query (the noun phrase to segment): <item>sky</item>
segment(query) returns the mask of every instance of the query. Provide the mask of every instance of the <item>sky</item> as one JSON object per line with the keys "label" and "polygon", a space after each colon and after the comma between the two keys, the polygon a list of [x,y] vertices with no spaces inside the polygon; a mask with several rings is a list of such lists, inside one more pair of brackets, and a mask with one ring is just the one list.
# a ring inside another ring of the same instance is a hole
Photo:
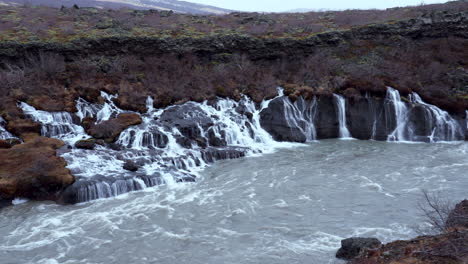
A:
{"label": "sky", "polygon": [[417,5],[424,3],[428,4],[435,3],[442,3],[448,1],[438,0],[358,0],[279,0],[186,0],[186,1],[210,5],[222,8],[244,11],[254,11],[277,12],[286,11],[300,8],[315,9],[329,9],[333,10],[354,9],[365,9],[376,8],[381,9],[400,6]]}

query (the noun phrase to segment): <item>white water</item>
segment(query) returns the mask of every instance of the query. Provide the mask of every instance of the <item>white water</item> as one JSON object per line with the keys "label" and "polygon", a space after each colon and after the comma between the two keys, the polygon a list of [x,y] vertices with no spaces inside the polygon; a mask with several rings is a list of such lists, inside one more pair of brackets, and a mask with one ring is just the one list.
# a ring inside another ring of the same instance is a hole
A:
{"label": "white water", "polygon": [[26,115],[30,116],[33,120],[42,124],[41,133],[42,136],[51,137],[60,139],[69,144],[74,144],[76,141],[87,137],[87,136],[84,130],[80,125],[75,123],[71,114],[67,112],[49,112],[38,110],[31,106],[23,102],[18,105],[23,111]]}
{"label": "white water", "polygon": [[[89,185],[84,185],[79,195],[84,200],[102,198],[118,195],[130,191],[139,190],[161,183],[172,184],[178,181],[194,177],[199,170],[218,159],[227,159],[272,152],[279,148],[293,146],[292,144],[275,142],[272,138],[260,125],[260,112],[269,106],[270,101],[265,101],[258,110],[252,101],[245,96],[238,102],[228,99],[218,99],[215,104],[189,102],[180,106],[173,106],[163,109],[154,109],[152,97],[147,97],[147,113],[141,114],[143,121],[141,125],[131,127],[122,132],[116,143],[124,148],[117,151],[98,145],[95,150],[72,149],[62,154],[73,174],[80,180],[86,180]],[[62,139],[72,146],[77,140],[89,137],[79,125],[75,124],[72,114],[64,112],[51,113],[37,110],[25,103],[20,103],[20,107],[35,120],[43,124],[42,135]],[[317,140],[316,132],[317,98],[307,101],[300,97],[293,103],[286,97],[281,97],[282,93],[280,88],[279,96],[283,103],[285,119],[289,127],[298,128],[306,137],[307,142]],[[458,140],[462,134],[459,124],[447,113],[434,106],[425,103],[414,93],[412,103],[425,106],[429,120],[434,120],[431,142]],[[396,128],[388,137],[388,141],[408,141],[415,140],[409,120],[410,109],[408,104],[404,103],[396,90],[388,88],[385,110],[390,113],[394,109]],[[127,111],[118,108],[111,100],[117,97],[103,92],[104,104],[92,104],[80,98],[76,101],[78,111],[75,115],[81,120],[86,117],[95,117],[98,123],[115,117],[119,114]],[[179,140],[183,137],[183,133],[174,124],[161,121],[172,110],[183,117],[177,117],[174,122],[191,123],[189,129],[199,130],[190,133],[197,133],[206,146],[200,146],[196,141],[191,141],[189,146],[182,146]],[[334,95],[337,111],[340,138],[351,138],[350,133],[346,125],[346,102],[342,96]],[[137,173],[129,172],[123,169],[123,165],[126,160],[133,160],[141,166]],[[211,145],[211,138],[225,142],[221,147]],[[251,119],[235,110],[240,108],[244,111],[252,113]]]}
{"label": "white water", "polygon": [[343,139],[347,139],[351,138],[351,135],[347,127],[346,120],[346,103],[344,98],[340,95],[334,94],[335,101],[338,109],[337,113],[338,117],[339,125],[339,137]]}
{"label": "white water", "polygon": [[466,197],[468,163],[466,159],[468,144],[464,142],[449,144],[395,144],[386,142],[362,141],[324,140],[297,148],[281,149],[273,153],[259,156],[219,162],[198,173],[202,176],[198,183],[156,187],[111,198],[70,206],[65,206],[42,202],[29,202],[2,209],[0,218],[0,263],[10,264],[63,263],[67,264],[84,263],[151,263],[166,264],[181,263],[210,264],[305,263],[330,264],[344,263],[334,257],[342,239],[353,236],[375,237],[385,242],[400,239],[409,239],[418,235],[414,229],[427,227],[417,207],[422,198],[421,189],[444,194],[455,203]]}
{"label": "white water", "polygon": [[386,100],[392,104],[394,108],[395,114],[396,127],[394,131],[388,136],[388,141],[410,141],[408,138],[408,134],[411,134],[410,128],[408,126],[408,108],[406,104],[401,100],[401,97],[398,91],[392,88],[388,87],[387,90],[387,95]]}
{"label": "white water", "polygon": [[16,138],[16,137],[7,131],[4,127],[6,123],[6,122],[0,115],[0,139],[7,139]]}
{"label": "white water", "polygon": [[[176,127],[161,120],[166,112],[170,112],[180,106],[171,106],[165,109],[153,109],[153,98],[147,97],[147,113],[141,115],[143,120],[142,124],[131,127],[122,132],[115,144],[125,147],[116,151],[98,145],[95,150],[73,149],[63,154],[73,174],[82,180],[87,180],[88,184],[82,187],[79,192],[80,200],[84,201],[92,199],[109,197],[130,191],[138,190],[158,184],[165,183],[170,185],[190,175],[194,175],[208,164],[219,158],[237,158],[242,156],[273,152],[276,148],[292,146],[292,144],[275,142],[269,134],[261,128],[259,120],[259,113],[263,108],[268,106],[269,101],[265,101],[260,109],[256,109],[255,105],[247,96],[238,102],[228,99],[218,99],[215,104],[188,102],[180,107],[188,107],[194,111],[185,112],[182,122],[190,122],[197,118],[208,119],[210,124],[207,128],[199,124],[195,124],[199,131],[200,137],[206,142],[207,148],[203,148],[192,142],[191,148],[185,148],[178,143],[178,138],[182,137],[181,131]],[[101,93],[106,102],[102,105],[91,104],[82,99],[77,100],[78,116],[81,120],[86,117],[96,117],[99,123],[115,116],[125,111],[118,108],[111,100],[116,97]],[[132,160],[142,165],[137,174],[129,172],[123,169],[124,160]],[[220,148],[210,146],[209,136],[211,132],[215,137],[226,142],[226,146]],[[239,106],[253,114],[251,120],[236,111]],[[48,122],[42,113],[29,111],[37,120],[41,119]]]}

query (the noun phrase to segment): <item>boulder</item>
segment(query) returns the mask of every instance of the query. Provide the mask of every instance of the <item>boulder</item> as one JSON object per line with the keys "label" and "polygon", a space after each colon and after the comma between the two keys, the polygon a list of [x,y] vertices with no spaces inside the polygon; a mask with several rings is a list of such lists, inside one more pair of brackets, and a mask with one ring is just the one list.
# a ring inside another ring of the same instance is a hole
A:
{"label": "boulder", "polygon": [[455,207],[450,213],[447,219],[446,223],[446,227],[449,228],[459,228],[468,229],[468,200],[464,200],[455,206]]}
{"label": "boulder", "polygon": [[84,140],[80,140],[75,143],[75,147],[81,149],[93,150],[94,149],[96,144],[96,140],[94,139],[88,139]]}
{"label": "boulder", "polygon": [[15,119],[17,120],[10,121],[7,126],[7,130],[18,136],[21,136],[28,133],[40,134],[41,130],[41,124],[35,122],[29,119]]}
{"label": "boulder", "polygon": [[60,140],[42,137],[29,137],[25,144],[16,145],[9,149],[0,149],[0,198],[10,200],[16,197],[22,197],[30,199],[54,199],[57,193],[74,182],[74,178],[66,167],[66,163],[64,159],[56,156],[56,150],[65,144]]}
{"label": "boulder", "polygon": [[129,171],[134,172],[138,171],[139,167],[136,163],[130,160],[126,160],[123,167],[124,169]]}
{"label": "boulder", "polygon": [[131,113],[124,113],[119,115],[115,118],[105,121],[99,124],[91,124],[91,127],[87,130],[88,134],[92,135],[96,139],[103,139],[109,142],[113,142],[119,137],[120,133],[126,129],[131,126],[137,125],[142,123],[142,119],[140,115]]}
{"label": "boulder", "polygon": [[380,247],[381,243],[378,239],[374,238],[365,238],[355,237],[351,238],[345,239],[341,241],[341,247],[336,254],[336,257],[341,259],[350,260],[354,258],[358,257],[367,249],[371,249]]}

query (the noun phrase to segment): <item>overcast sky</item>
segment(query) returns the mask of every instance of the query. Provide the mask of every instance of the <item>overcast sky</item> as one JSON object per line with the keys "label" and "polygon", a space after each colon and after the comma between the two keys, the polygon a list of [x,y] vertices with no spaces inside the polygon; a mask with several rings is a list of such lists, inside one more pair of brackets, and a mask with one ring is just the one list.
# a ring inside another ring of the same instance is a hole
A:
{"label": "overcast sky", "polygon": [[423,1],[419,0],[324,0],[247,0],[186,0],[186,1],[217,6],[223,8],[244,11],[258,11],[277,12],[290,10],[299,8],[318,9],[331,9],[335,10],[350,9],[361,9],[378,8],[380,9],[392,7],[412,5],[417,5],[423,2],[427,4],[432,3],[442,3],[448,1],[432,0],[427,0]]}

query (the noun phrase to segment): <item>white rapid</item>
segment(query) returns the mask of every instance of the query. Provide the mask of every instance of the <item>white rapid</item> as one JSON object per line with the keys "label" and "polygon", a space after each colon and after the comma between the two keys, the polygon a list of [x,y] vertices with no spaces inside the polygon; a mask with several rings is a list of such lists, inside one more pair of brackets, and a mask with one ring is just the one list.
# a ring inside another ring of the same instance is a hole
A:
{"label": "white rapid", "polygon": [[337,106],[337,112],[339,124],[339,137],[343,139],[347,139],[351,138],[351,134],[348,129],[347,127],[346,120],[346,102],[344,98],[340,95],[334,94],[335,101]]}
{"label": "white rapid", "polygon": [[18,105],[23,111],[23,113],[31,117],[31,119],[42,124],[41,133],[42,136],[58,138],[69,144],[74,144],[76,141],[87,137],[87,136],[84,130],[79,124],[78,120],[74,119],[71,113],[65,112],[49,112],[45,111],[37,110],[33,107],[23,102]]}
{"label": "white rapid", "polygon": [[4,127],[6,125],[6,121],[0,116],[0,139],[7,139],[16,138],[16,137],[7,131]]}
{"label": "white rapid", "polygon": [[388,87],[387,90],[387,95],[385,100],[390,103],[393,107],[395,113],[395,117],[396,127],[392,133],[388,137],[388,141],[410,141],[407,134],[411,134],[410,128],[408,125],[408,113],[409,113],[407,105],[401,100],[401,97],[398,91],[392,88]]}
{"label": "white rapid", "polygon": [[88,102],[81,98],[76,101],[76,106],[78,110],[76,114],[82,121],[86,117],[95,117],[98,124],[99,123],[108,120],[111,118],[115,117],[119,114],[125,112],[117,107],[112,100],[118,96],[116,95],[111,95],[101,91],[101,96],[105,101],[103,105],[97,104],[92,104]]}
{"label": "white rapid", "polygon": [[[182,181],[194,181],[198,171],[216,160],[237,158],[247,155],[272,152],[279,147],[289,146],[292,144],[275,142],[269,134],[260,127],[259,112],[270,103],[265,100],[259,110],[249,98],[244,97],[239,102],[229,99],[219,99],[213,104],[207,102],[201,103],[190,102],[161,109],[154,109],[152,97],[147,97],[147,112],[141,115],[143,120],[142,124],[125,129],[112,147],[97,146],[94,150],[72,149],[62,155],[67,161],[69,167],[78,180],[72,189],[76,196],[71,200],[79,202],[108,197],[164,183],[170,185]],[[89,103],[81,98],[77,100],[77,116],[81,121],[86,117],[94,117],[97,123],[113,118],[125,111],[117,107],[112,101],[115,97],[102,92],[105,103],[101,105]],[[46,125],[58,121],[52,117],[55,113],[44,113],[22,103],[23,109],[36,120]],[[124,165],[129,159],[139,166],[138,172],[130,172],[123,169]],[[50,136],[62,138],[57,133]]]}

